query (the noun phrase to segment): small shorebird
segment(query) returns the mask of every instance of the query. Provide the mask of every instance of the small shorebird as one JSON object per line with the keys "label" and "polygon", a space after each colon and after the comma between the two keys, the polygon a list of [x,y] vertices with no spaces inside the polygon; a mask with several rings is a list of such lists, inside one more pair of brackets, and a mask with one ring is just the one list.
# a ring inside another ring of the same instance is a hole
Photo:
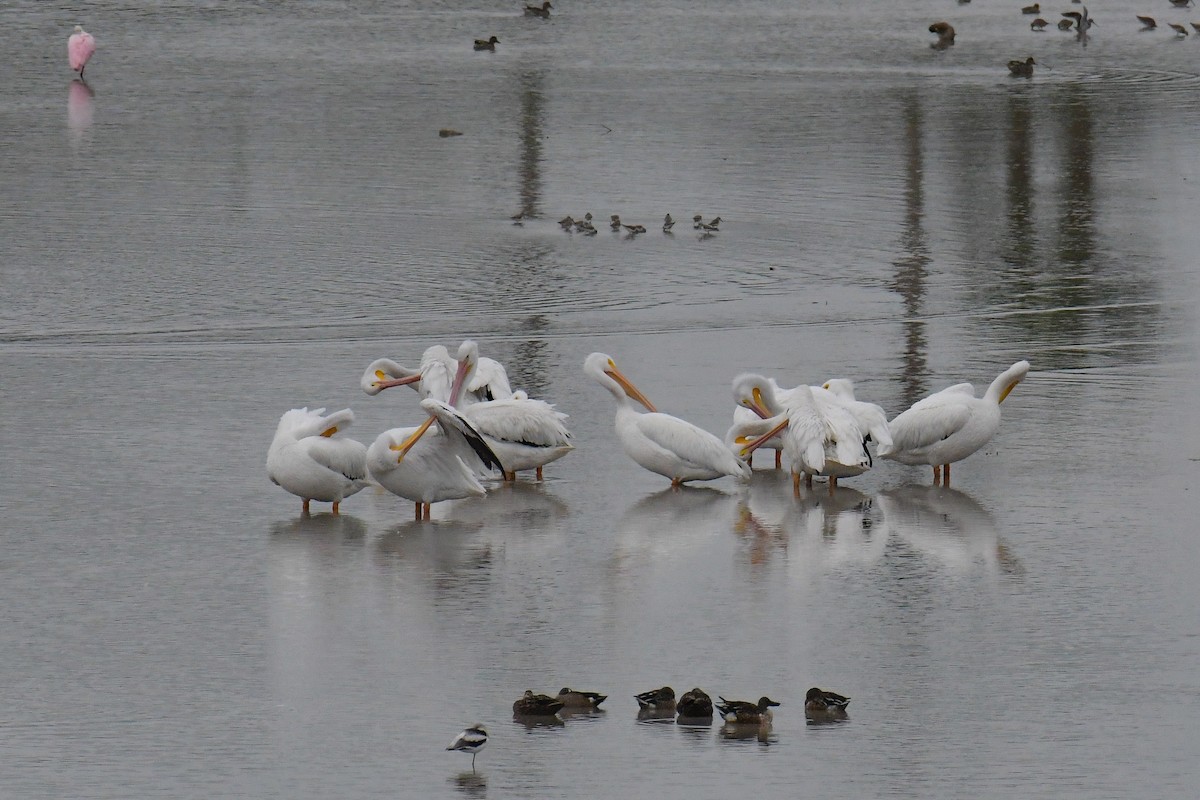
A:
{"label": "small shorebird", "polygon": [[1143,30],[1148,30],[1156,28],[1157,24],[1154,18],[1149,16],[1135,15],[1137,20],[1143,24]]}
{"label": "small shorebird", "polygon": [[1185,26],[1181,24],[1172,22],[1167,24],[1176,32],[1177,36],[1185,37],[1189,35],[1189,32]]}
{"label": "small shorebird", "polygon": [[716,216],[718,217],[713,218],[710,222],[705,224],[705,228],[715,230],[720,225],[722,220],[720,216]]}
{"label": "small shorebird", "polygon": [[1082,12],[1071,11],[1069,12],[1062,12],[1062,17],[1074,20],[1077,31],[1082,35],[1096,23],[1091,18],[1085,5]]}
{"label": "small shorebird", "polygon": [[606,699],[608,695],[585,691],[578,691],[563,687],[558,694],[556,700],[563,703],[563,707],[569,709],[595,709]]}
{"label": "small shorebird", "polygon": [[576,223],[572,216],[569,215],[558,221],[558,224],[563,228],[569,230]]}
{"label": "small shorebird", "polygon": [[526,690],[523,696],[512,704],[514,715],[521,716],[553,716],[565,706],[563,702],[544,694],[536,694],[531,690]]}
{"label": "small shorebird", "polygon": [[541,6],[525,6],[524,14],[528,16],[535,16],[548,19],[550,16],[549,10],[553,8],[550,0],[545,0]]}
{"label": "small shorebird", "polygon": [[694,688],[679,697],[676,706],[679,717],[685,719],[710,719],[713,715],[713,706],[710,696],[699,688]]}
{"label": "small shorebird", "polygon": [[662,229],[664,233],[669,233],[675,224],[675,222],[672,217],[670,213],[666,213],[663,224]]}
{"label": "small shorebird", "polygon": [[491,51],[495,51],[495,45],[500,41],[496,36],[492,35],[489,39],[474,39],[474,50],[479,51],[486,50]]}
{"label": "small shorebird", "polygon": [[745,701],[729,701],[720,696],[717,707],[726,723],[743,724],[756,724],[769,723],[772,719],[771,707],[782,705],[763,695],[756,704]]}
{"label": "small shorebird", "polygon": [[701,229],[702,225],[702,217],[699,213],[693,216],[693,227],[697,230]]}
{"label": "small shorebird", "polygon": [[825,691],[814,687],[809,689],[806,695],[805,710],[807,716],[841,717],[846,715],[846,707],[851,699],[833,692]]}
{"label": "small shorebird", "polygon": [[1033,68],[1036,63],[1033,57],[1031,56],[1024,61],[1016,60],[1009,60],[1008,67],[1012,75],[1018,77],[1032,77],[1033,73]]}
{"label": "small shorebird", "polygon": [[574,221],[574,227],[576,231],[582,232],[592,227],[592,221],[593,217],[590,212],[586,212],[582,219]]}
{"label": "small shorebird", "polygon": [[622,226],[619,216],[620,215],[614,214],[610,216],[610,229],[614,231],[619,231]]}
{"label": "small shorebird", "polygon": [[1027,15],[1036,15],[1041,14],[1040,3],[1036,3],[1030,6],[1026,6],[1021,9],[1021,13]]}
{"label": "small shorebird", "polygon": [[472,753],[472,770],[475,770],[475,755],[485,747],[488,739],[487,731],[481,722],[476,724],[460,732],[446,748],[446,750],[455,750]]}
{"label": "small shorebird", "polygon": [[622,227],[629,231],[630,235],[635,235],[647,232],[645,226],[638,224],[628,225],[630,224],[623,224]]}
{"label": "small shorebird", "polygon": [[1194,22],[1190,23],[1194,29],[1198,31],[1200,31],[1200,23]]}
{"label": "small shorebird", "polygon": [[1192,5],[1192,0],[1170,0],[1171,5],[1177,8],[1185,8]]}
{"label": "small shorebird", "polygon": [[1038,31],[1044,31],[1048,24],[1048,21],[1044,19],[1039,17],[1031,22],[1030,26],[1031,30]]}
{"label": "small shorebird", "polygon": [[657,710],[673,710],[677,707],[676,696],[672,688],[667,686],[634,695],[640,709]]}
{"label": "small shorebird", "polygon": [[1061,19],[1057,24],[1058,29],[1061,31],[1069,31],[1073,26],[1073,21],[1070,19]]}

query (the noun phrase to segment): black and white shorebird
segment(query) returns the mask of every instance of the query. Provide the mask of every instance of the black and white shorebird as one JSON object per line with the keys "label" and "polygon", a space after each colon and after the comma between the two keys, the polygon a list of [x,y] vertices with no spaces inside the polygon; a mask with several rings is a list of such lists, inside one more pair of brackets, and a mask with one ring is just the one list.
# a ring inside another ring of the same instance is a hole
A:
{"label": "black and white shorebird", "polygon": [[482,723],[477,723],[461,731],[445,749],[450,750],[456,750],[472,753],[472,769],[474,772],[475,755],[486,746],[488,735],[486,729]]}
{"label": "black and white shorebird", "polygon": [[662,229],[664,233],[669,233],[675,224],[675,222],[672,217],[670,213],[666,213],[663,224]]}

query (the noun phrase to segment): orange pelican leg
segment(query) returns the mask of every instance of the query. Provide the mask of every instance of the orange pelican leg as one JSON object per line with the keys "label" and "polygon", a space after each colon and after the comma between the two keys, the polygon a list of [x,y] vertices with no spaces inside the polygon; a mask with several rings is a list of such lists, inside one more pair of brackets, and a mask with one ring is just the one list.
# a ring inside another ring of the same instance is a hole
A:
{"label": "orange pelican leg", "polygon": [[935,486],[940,485],[941,479],[941,467],[938,465],[933,465],[933,485]]}
{"label": "orange pelican leg", "polygon": [[503,471],[503,480],[506,482],[515,482],[516,478],[516,471]]}
{"label": "orange pelican leg", "polygon": [[426,503],[422,506],[424,511],[423,518],[425,520],[431,520],[431,503]]}
{"label": "orange pelican leg", "polygon": [[800,482],[801,478],[800,473],[793,473],[792,478],[793,488],[793,492],[795,497],[800,497]]}
{"label": "orange pelican leg", "polygon": [[782,465],[782,450],[775,450],[775,469],[777,470],[781,469]]}
{"label": "orange pelican leg", "polygon": [[421,502],[417,501],[415,503],[415,521],[420,521],[422,518],[422,506]]}
{"label": "orange pelican leg", "polygon": [[332,515],[339,515],[339,507],[340,503],[336,500],[332,505]]}
{"label": "orange pelican leg", "polygon": [[536,481],[543,481],[543,467],[539,465],[536,469]]}
{"label": "orange pelican leg", "polygon": [[950,483],[950,464],[948,463],[943,466],[943,486],[949,487]]}
{"label": "orange pelican leg", "polygon": [[811,473],[807,473],[805,477],[805,487],[811,489],[813,485],[813,477]]}
{"label": "orange pelican leg", "polygon": [[305,517],[310,515],[310,500],[306,498],[302,502],[302,513]]}

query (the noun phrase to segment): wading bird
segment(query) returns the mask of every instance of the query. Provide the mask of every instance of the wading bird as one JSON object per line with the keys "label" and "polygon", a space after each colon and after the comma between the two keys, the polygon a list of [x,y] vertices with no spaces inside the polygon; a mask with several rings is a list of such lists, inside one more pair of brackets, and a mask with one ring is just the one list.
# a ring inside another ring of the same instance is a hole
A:
{"label": "wading bird", "polygon": [[79,73],[82,80],[86,65],[95,52],[96,46],[94,37],[83,29],[81,25],[76,25],[72,34],[68,40],[68,56],[71,69]]}
{"label": "wading bird", "polygon": [[475,770],[475,756],[487,745],[488,735],[486,729],[482,723],[477,723],[458,734],[446,748],[446,750],[454,750],[472,753],[472,770]]}
{"label": "wading bird", "polygon": [[301,408],[289,410],[282,415],[268,452],[267,471],[272,482],[303,500],[303,514],[309,514],[311,500],[332,503],[332,514],[339,514],[339,503],[367,486],[367,448],[360,442],[343,437],[334,438],[354,421],[353,411],[346,409],[324,416],[325,408],[312,410]]}

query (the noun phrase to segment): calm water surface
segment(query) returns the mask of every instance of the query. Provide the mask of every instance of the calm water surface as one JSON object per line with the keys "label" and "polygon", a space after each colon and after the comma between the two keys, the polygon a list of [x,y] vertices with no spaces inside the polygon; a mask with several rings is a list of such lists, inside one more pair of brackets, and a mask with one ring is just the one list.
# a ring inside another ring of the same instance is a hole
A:
{"label": "calm water surface", "polygon": [[[746,790],[769,796],[1191,798],[1200,775],[1200,592],[1197,302],[1200,42],[1140,31],[1127,5],[1096,1],[1093,36],[1030,31],[1016,4],[665,3],[563,3],[550,21],[523,18],[519,3],[135,2],[68,12],[28,0],[3,6],[0,102],[0,484],[0,786],[16,798],[715,797]],[[608,351],[661,407],[719,433],[729,424],[731,376],[752,369],[794,384],[844,376],[893,415],[926,393],[966,379],[982,386],[1020,357],[1035,369],[1005,404],[1001,434],[955,470],[953,489],[931,489],[928,471],[884,463],[836,493],[791,498],[786,478],[770,471],[675,492],[627,460],[612,437],[613,402],[579,368],[589,351]],[[437,509],[432,523],[412,523],[410,504],[376,489],[302,519],[299,501],[267,482],[264,455],[280,413],[294,406],[354,407],[360,440],[420,417],[411,391],[366,398],[357,378],[375,356],[415,362],[426,345],[471,337],[509,366],[513,381],[570,413],[578,451],[547,469],[547,477]],[[637,723],[631,694],[664,684],[782,702],[769,737],[730,740],[715,729]],[[526,687],[551,692],[564,685],[610,693],[604,712],[531,729],[511,721],[510,704]],[[814,684],[853,696],[849,723],[806,727],[802,696]],[[649,226],[646,236],[564,234],[553,221],[587,211]],[[87,85],[71,80],[64,39],[79,21],[98,37]],[[476,767],[441,747],[477,719],[493,734]],[[943,18],[957,27],[958,44],[938,52],[925,28]],[[1032,55],[1046,65],[1031,81],[1008,77],[1005,61]],[[695,213],[724,218],[720,234],[701,240],[686,222]],[[474,53],[470,39],[497,35],[496,53]],[[1164,6],[1159,25],[1200,17]],[[658,230],[668,210],[681,222],[670,237]]]}

